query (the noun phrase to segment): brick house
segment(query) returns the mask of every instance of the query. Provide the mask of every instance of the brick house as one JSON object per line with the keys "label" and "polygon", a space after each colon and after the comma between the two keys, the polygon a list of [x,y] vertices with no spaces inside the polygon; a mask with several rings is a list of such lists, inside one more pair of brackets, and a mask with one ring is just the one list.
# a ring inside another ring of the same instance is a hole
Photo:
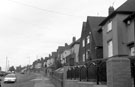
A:
{"label": "brick house", "polygon": [[129,16],[135,12],[135,0],[127,0],[127,1],[111,13],[110,13],[108,17],[103,20],[100,24],[101,27],[102,25],[103,39],[103,52],[104,58],[106,58],[114,56],[126,55],[126,56],[131,54],[131,51],[134,51],[134,47],[133,46],[135,37],[134,34],[135,34],[134,31],[135,31],[134,24],[134,20],[130,19],[130,21],[127,20],[129,20]]}
{"label": "brick house", "polygon": [[93,59],[96,59],[103,58],[103,53],[102,49],[103,51],[102,44],[102,31],[101,33],[99,23],[101,23],[105,17],[89,16],[87,17],[87,21],[83,23],[82,31],[81,36],[80,42],[79,57],[80,64],[82,64],[87,63],[85,62]]}
{"label": "brick house", "polygon": [[80,42],[79,55],[79,64],[83,64],[85,61],[85,50],[84,46],[85,42],[85,32],[86,26],[86,22],[83,22],[81,35]]}

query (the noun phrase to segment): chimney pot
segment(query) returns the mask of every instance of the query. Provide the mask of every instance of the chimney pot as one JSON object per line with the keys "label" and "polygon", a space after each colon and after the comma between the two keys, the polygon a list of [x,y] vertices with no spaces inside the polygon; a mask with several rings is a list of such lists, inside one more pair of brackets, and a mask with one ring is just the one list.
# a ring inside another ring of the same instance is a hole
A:
{"label": "chimney pot", "polygon": [[65,42],[65,47],[68,46],[67,42],[66,44]]}
{"label": "chimney pot", "polygon": [[73,40],[71,41],[75,42],[76,41],[76,37],[73,37]]}
{"label": "chimney pot", "polygon": [[111,6],[109,8],[109,16],[113,11],[114,13],[114,8],[115,7]]}

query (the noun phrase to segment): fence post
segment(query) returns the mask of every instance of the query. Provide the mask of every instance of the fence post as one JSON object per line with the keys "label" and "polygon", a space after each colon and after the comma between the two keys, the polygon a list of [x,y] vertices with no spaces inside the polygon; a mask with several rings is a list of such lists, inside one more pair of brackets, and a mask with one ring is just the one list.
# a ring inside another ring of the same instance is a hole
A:
{"label": "fence post", "polygon": [[81,68],[83,67],[79,67],[79,80],[81,81],[82,80],[81,77]]}
{"label": "fence post", "polygon": [[96,65],[97,73],[97,79],[96,77],[97,81],[97,85],[99,85],[99,67],[100,66]]}
{"label": "fence post", "polygon": [[62,83],[63,81],[63,86],[61,87],[65,87],[65,80],[67,80],[67,73],[69,66],[64,66],[63,79]]}
{"label": "fence post", "polygon": [[113,57],[107,60],[107,83],[108,87],[132,87],[131,75],[130,60],[128,58],[122,57]]}

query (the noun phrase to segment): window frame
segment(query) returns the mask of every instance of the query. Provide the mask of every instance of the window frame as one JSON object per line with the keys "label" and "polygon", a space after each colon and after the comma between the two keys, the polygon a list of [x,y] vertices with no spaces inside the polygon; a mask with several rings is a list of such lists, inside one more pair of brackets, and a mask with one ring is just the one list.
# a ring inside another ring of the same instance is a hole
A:
{"label": "window frame", "polygon": [[85,47],[85,39],[83,39],[82,42],[82,47]]}
{"label": "window frame", "polygon": [[85,54],[81,55],[83,56],[83,62],[85,62]]}
{"label": "window frame", "polygon": [[135,56],[135,47],[133,46],[131,47],[130,48],[130,56]]}
{"label": "window frame", "polygon": [[113,31],[112,30],[112,21],[109,21],[107,25],[107,32]]}
{"label": "window frame", "polygon": [[133,48],[135,52],[135,47],[134,42],[131,42],[127,44],[127,45],[129,49],[129,56],[135,56],[135,54],[132,55],[131,50]]}
{"label": "window frame", "polygon": [[108,55],[108,57],[112,57],[113,55],[113,41],[111,40],[110,39],[107,43]]}
{"label": "window frame", "polygon": [[88,35],[87,38],[87,44],[91,43],[90,42],[90,35]]}
{"label": "window frame", "polygon": [[86,59],[88,59],[88,51],[86,51]]}

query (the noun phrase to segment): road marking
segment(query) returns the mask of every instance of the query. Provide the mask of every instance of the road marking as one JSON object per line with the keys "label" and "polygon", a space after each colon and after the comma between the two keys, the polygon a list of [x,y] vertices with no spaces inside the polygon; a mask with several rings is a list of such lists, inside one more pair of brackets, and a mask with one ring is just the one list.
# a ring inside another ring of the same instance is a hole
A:
{"label": "road marking", "polygon": [[35,78],[37,79],[32,79],[31,81],[43,80],[42,78]]}
{"label": "road marking", "polygon": [[49,80],[49,78],[37,78],[35,79],[30,80],[32,81],[36,81],[45,80]]}

